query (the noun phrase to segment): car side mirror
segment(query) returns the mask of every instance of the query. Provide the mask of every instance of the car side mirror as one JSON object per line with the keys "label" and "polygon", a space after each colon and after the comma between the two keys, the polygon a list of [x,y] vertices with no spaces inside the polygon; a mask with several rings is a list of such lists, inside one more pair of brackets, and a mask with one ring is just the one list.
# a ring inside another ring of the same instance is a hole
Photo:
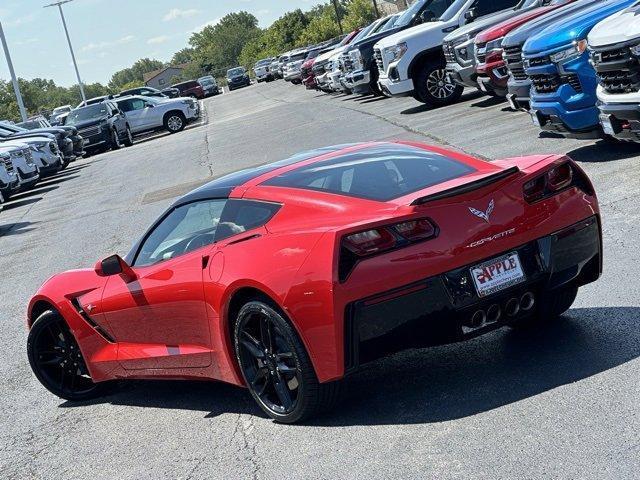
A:
{"label": "car side mirror", "polygon": [[155,108],[155,105],[154,105],[150,103],[145,105],[147,108]]}
{"label": "car side mirror", "polygon": [[127,282],[131,282],[137,279],[137,276],[131,267],[118,255],[113,255],[106,258],[96,264],[95,269],[96,273],[100,276],[107,277],[109,276],[122,275]]}
{"label": "car side mirror", "polygon": [[472,8],[465,12],[464,17],[467,22],[468,23],[472,22],[476,17],[476,9]]}

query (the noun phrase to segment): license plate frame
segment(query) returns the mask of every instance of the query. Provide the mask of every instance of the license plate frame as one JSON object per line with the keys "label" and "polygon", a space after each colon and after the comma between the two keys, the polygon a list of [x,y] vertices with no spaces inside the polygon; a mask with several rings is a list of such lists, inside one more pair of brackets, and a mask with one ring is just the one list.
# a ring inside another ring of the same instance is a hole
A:
{"label": "license plate frame", "polygon": [[[514,251],[509,253],[486,261],[471,267],[469,270],[471,276],[477,293],[480,298],[484,298],[493,294],[497,293],[526,281],[526,276],[520,260],[518,252]],[[480,277],[487,277],[491,277],[482,282]]]}

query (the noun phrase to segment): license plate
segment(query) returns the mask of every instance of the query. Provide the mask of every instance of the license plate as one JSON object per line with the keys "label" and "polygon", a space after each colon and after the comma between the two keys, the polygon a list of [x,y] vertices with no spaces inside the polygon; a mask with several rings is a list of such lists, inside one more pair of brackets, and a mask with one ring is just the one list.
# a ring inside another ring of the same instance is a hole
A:
{"label": "license plate", "polygon": [[517,252],[514,252],[507,255],[485,262],[470,269],[470,272],[477,290],[479,297],[485,297],[525,281],[525,276]]}
{"label": "license plate", "polygon": [[535,126],[536,126],[540,128],[542,127],[540,120],[537,114],[537,111],[534,110],[530,111],[532,122]]}
{"label": "license plate", "polygon": [[600,115],[600,122],[602,126],[604,133],[611,136],[615,135],[615,131],[613,125],[609,116],[607,115]]}
{"label": "license plate", "polygon": [[516,110],[518,110],[518,106],[516,104],[514,95],[509,95],[507,98],[507,100],[511,109]]}
{"label": "license plate", "polygon": [[487,93],[487,88],[483,81],[480,79],[478,79],[477,82],[479,87],[482,92]]}

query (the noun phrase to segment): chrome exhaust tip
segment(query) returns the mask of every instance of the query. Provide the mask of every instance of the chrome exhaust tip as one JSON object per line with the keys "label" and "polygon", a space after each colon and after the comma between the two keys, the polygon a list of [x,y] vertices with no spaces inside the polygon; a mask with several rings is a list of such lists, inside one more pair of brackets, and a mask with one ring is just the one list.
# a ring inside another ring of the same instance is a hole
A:
{"label": "chrome exhaust tip", "polygon": [[512,299],[508,300],[505,306],[505,312],[507,316],[511,317],[515,316],[519,313],[520,307],[520,301],[516,298],[510,298]]}
{"label": "chrome exhaust tip", "polygon": [[500,306],[497,304],[493,304],[488,308],[487,313],[487,322],[492,323],[496,322],[500,319],[502,312]]}
{"label": "chrome exhaust tip", "polygon": [[520,303],[519,303],[521,311],[527,311],[531,310],[534,306],[535,302],[535,298],[533,293],[531,292],[525,292],[520,299]]}
{"label": "chrome exhaust tip", "polygon": [[487,319],[486,313],[482,310],[477,310],[473,315],[470,320],[468,324],[469,327],[474,328],[478,328],[485,324]]}

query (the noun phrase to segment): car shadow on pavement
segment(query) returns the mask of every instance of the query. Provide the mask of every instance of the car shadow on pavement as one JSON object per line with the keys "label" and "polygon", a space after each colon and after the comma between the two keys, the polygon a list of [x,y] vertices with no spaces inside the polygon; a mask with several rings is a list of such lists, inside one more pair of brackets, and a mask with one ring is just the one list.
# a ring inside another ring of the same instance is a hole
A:
{"label": "car shadow on pavement", "polygon": [[33,228],[28,228],[34,225],[39,222],[18,222],[16,223],[0,225],[0,237],[13,235],[17,235],[29,232],[35,229]]}
{"label": "car shadow on pavement", "polygon": [[543,328],[525,331],[500,330],[474,340],[442,347],[407,352],[369,365],[363,370],[349,379],[347,399],[334,411],[316,420],[314,425],[333,426],[428,423],[447,421],[474,415],[526,399],[567,384],[573,383],[626,363],[640,356],[640,330],[636,327],[640,321],[640,308],[634,307],[572,309],[559,320]]}
{"label": "car shadow on pavement", "polygon": [[7,211],[16,208],[32,204],[42,200],[43,197],[32,197],[24,199],[15,201],[11,200],[3,205],[3,210]]}
{"label": "car shadow on pavement", "polygon": [[29,190],[12,195],[10,200],[12,201],[19,200],[30,197],[36,195],[44,194],[59,188],[60,187],[55,185],[47,186],[43,186],[39,185]]}
{"label": "car shadow on pavement", "polygon": [[[446,108],[446,106],[436,107],[432,107],[427,105],[421,104],[416,105],[418,106],[411,107],[400,112],[401,115],[410,115],[422,113],[441,108]],[[463,94],[458,103],[469,101],[482,97],[482,93],[478,91],[469,90],[465,90]]]}
{"label": "car shadow on pavement", "polygon": [[566,154],[578,162],[595,163],[622,160],[634,157],[640,155],[640,145],[630,142],[620,142],[612,144],[604,140],[598,140],[597,142],[591,143],[573,150]]}
{"label": "car shadow on pavement", "polygon": [[480,101],[470,104],[471,107],[478,108],[485,108],[500,105],[506,102],[505,98],[498,97],[488,96],[481,99]]}
{"label": "car shadow on pavement", "polygon": [[[640,356],[640,308],[632,307],[573,309],[561,319],[542,328],[520,331],[502,329],[470,341],[439,347],[405,352],[367,365],[346,380],[346,398],[332,410],[305,424],[329,427],[365,425],[412,424],[448,421],[475,415],[532,397],[564,385],[573,383],[626,363]],[[97,403],[158,408],[185,409],[206,412],[205,419],[228,413],[264,416],[245,389],[217,382],[133,381],[122,382],[112,395],[89,402],[63,402],[61,408],[75,408]]]}

